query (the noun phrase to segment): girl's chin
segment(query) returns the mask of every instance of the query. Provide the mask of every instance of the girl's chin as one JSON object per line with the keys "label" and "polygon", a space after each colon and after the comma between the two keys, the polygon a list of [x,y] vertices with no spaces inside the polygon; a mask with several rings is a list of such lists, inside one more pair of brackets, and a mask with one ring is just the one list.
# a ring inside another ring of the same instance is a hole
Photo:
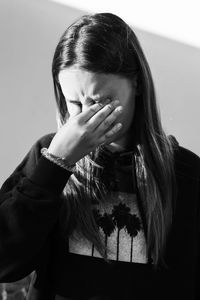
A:
{"label": "girl's chin", "polygon": [[117,150],[118,148],[120,152],[121,151],[131,148],[131,146],[133,143],[133,134],[131,134],[131,131],[123,130],[125,128],[121,128],[123,129],[117,134],[116,135],[114,139],[108,144],[106,144],[113,148]]}
{"label": "girl's chin", "polygon": [[124,151],[126,149],[127,141],[126,135],[122,134],[124,135],[119,134],[121,135],[116,136],[115,139],[113,139],[110,143],[105,146],[109,148],[108,149],[112,150],[113,149],[115,151]]}
{"label": "girl's chin", "polygon": [[107,145],[106,144],[106,148],[112,152],[120,152],[125,150],[126,149],[119,144],[114,142],[111,143]]}

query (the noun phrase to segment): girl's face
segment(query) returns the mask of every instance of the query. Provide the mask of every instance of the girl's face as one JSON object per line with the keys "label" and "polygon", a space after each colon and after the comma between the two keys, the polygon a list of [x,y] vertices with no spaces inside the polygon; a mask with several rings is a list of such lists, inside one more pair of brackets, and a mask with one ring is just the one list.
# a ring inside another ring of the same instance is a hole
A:
{"label": "girl's face", "polygon": [[119,131],[115,139],[114,143],[125,147],[128,139],[128,131],[131,125],[133,119],[135,107],[135,94],[136,90],[135,86],[135,82],[120,76],[111,74],[100,74],[91,72],[78,68],[73,67],[69,67],[59,73],[59,80],[62,91],[65,98],[68,110],[70,117],[74,116],[78,114],[83,111],[96,102],[99,102],[107,104],[109,101],[118,100],[123,107],[123,111],[119,118],[116,121],[116,123],[121,122],[123,125],[122,129]]}

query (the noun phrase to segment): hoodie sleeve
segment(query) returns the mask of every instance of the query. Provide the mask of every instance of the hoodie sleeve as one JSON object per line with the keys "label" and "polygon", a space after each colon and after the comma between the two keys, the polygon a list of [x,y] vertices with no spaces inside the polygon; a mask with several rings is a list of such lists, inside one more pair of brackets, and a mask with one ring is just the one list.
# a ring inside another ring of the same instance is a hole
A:
{"label": "hoodie sleeve", "polygon": [[26,276],[38,267],[40,253],[56,223],[62,202],[61,194],[71,174],[70,172],[56,165],[41,155],[40,151],[42,147],[48,147],[53,136],[51,134],[43,137],[36,142],[22,161],[2,186],[0,192],[0,282],[9,282],[16,281]]}

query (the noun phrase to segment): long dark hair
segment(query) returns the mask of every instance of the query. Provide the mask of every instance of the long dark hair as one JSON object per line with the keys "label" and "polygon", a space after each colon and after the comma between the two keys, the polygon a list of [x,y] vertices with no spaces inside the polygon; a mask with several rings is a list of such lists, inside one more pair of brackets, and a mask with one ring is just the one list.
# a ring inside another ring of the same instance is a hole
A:
{"label": "long dark hair", "polygon": [[[132,80],[137,76],[139,85],[136,99],[134,119],[132,125],[134,150],[133,157],[139,197],[144,215],[144,226],[148,252],[153,257],[155,267],[163,262],[166,240],[171,226],[173,213],[173,205],[175,197],[175,183],[173,153],[173,142],[164,132],[162,127],[156,102],[154,86],[150,69],[137,37],[131,28],[119,17],[110,13],[100,13],[82,17],[71,25],[63,34],[56,48],[53,60],[52,69],[54,88],[57,105],[57,113],[58,129],[67,122],[69,116],[65,99],[62,93],[58,78],[59,72],[71,66],[76,66],[85,70],[97,73],[116,74]],[[68,200],[64,201],[66,210],[63,216],[66,221],[66,232],[72,232],[72,224],[76,225],[77,231],[91,241],[106,260],[104,249],[91,207],[91,203],[104,201],[107,187],[103,175],[106,168],[103,150],[100,146],[96,151],[86,156],[77,163],[76,172],[72,175],[63,192],[63,196]]]}

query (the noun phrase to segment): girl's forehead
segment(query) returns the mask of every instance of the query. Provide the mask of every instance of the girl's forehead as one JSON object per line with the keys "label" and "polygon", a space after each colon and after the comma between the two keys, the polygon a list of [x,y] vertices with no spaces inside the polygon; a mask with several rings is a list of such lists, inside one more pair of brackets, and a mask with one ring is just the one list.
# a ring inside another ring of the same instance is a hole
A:
{"label": "girl's forehead", "polygon": [[106,94],[116,94],[120,91],[126,88],[130,84],[129,80],[125,78],[118,75],[112,74],[107,74],[90,72],[85,70],[74,68],[67,68],[59,73],[59,81],[64,93],[68,91],[69,92],[77,91],[78,93],[85,94],[92,97],[97,100],[108,95]]}

